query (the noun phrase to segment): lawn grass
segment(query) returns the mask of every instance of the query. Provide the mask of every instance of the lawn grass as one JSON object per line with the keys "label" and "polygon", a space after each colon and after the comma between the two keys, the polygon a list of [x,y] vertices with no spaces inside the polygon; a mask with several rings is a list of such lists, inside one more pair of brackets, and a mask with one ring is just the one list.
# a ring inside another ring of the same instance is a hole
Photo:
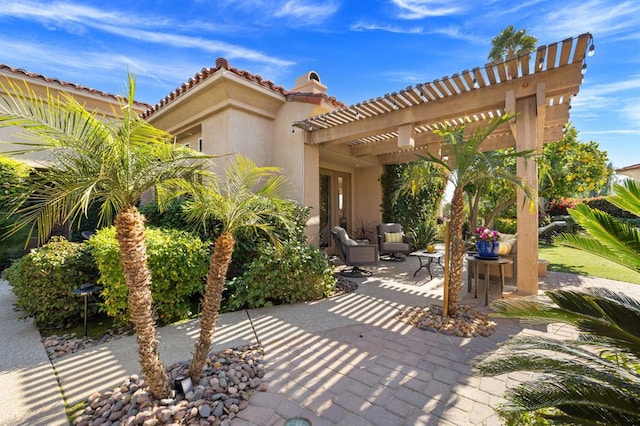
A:
{"label": "lawn grass", "polygon": [[588,253],[583,251],[564,246],[544,244],[542,242],[539,246],[539,258],[549,260],[548,269],[552,271],[573,273],[633,283],[640,284],[640,273],[635,272],[616,263]]}

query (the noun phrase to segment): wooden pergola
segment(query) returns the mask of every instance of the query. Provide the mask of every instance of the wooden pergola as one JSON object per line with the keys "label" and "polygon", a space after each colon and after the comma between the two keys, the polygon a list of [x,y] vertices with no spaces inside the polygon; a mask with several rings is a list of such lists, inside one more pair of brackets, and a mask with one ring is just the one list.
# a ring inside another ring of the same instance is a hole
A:
{"label": "wooden pergola", "polygon": [[[427,152],[437,156],[448,155],[441,151],[441,138],[432,132],[447,125],[465,125],[468,131],[485,124],[490,119],[508,113],[517,114],[516,119],[502,125],[482,144],[484,151],[513,147],[518,151],[533,150],[541,153],[543,144],[560,140],[569,118],[570,101],[578,92],[586,66],[585,57],[593,48],[593,37],[587,33],[574,38],[540,47],[534,52],[521,52],[503,62],[493,63],[399,91],[294,123],[298,127],[306,131],[304,142],[357,157],[366,158],[381,164],[389,164],[413,161]],[[525,201],[523,192],[518,190],[517,241],[517,263],[518,291],[522,294],[537,294],[538,225],[537,209],[531,210]],[[537,189],[537,166],[534,160],[518,159],[516,174]]]}

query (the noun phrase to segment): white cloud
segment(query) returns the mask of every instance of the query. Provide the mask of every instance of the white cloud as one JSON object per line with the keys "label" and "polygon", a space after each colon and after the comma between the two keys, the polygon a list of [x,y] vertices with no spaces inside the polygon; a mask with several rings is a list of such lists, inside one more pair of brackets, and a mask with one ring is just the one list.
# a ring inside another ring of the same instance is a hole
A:
{"label": "white cloud", "polygon": [[44,24],[54,25],[60,28],[67,29],[71,24],[75,29],[84,27],[96,29],[123,37],[149,43],[156,43],[171,47],[196,49],[231,58],[240,58],[277,67],[289,67],[293,62],[277,58],[252,49],[214,40],[175,34],[175,28],[170,33],[159,30],[166,27],[171,28],[173,22],[159,17],[143,17],[128,13],[124,14],[75,4],[61,2],[50,4],[44,4],[33,2],[10,2],[0,7],[0,17],[5,16],[33,19]]}
{"label": "white cloud", "polygon": [[558,40],[571,35],[589,32],[597,36],[617,34],[628,30],[636,33],[640,23],[640,3],[636,1],[626,1],[613,5],[607,0],[591,0],[587,1],[561,2],[554,4],[554,9],[543,16],[538,25],[530,32],[549,39]]}
{"label": "white cloud", "polygon": [[404,19],[421,19],[427,17],[435,17],[455,14],[461,12],[463,8],[458,5],[453,6],[453,2],[445,0],[391,0],[400,10],[398,17]]}
{"label": "white cloud", "polygon": [[328,18],[336,13],[339,8],[338,2],[317,2],[317,4],[312,2],[299,0],[288,0],[279,8],[275,12],[274,16],[280,18],[292,18],[301,25],[305,24],[318,23],[325,21]]}
{"label": "white cloud", "polygon": [[423,31],[423,27],[404,28],[400,26],[394,25],[379,24],[371,23],[359,22],[353,25],[349,28],[354,31],[380,31],[393,33],[412,34],[422,34],[424,30]]}
{"label": "white cloud", "polygon": [[[637,101],[640,96],[640,75],[633,75],[630,79],[588,86],[580,92],[576,98],[572,100],[572,106],[576,116],[589,119],[595,115],[599,116],[614,113],[617,119],[623,122],[628,123],[633,127],[637,128],[640,122],[640,106]],[[613,131],[606,131],[603,133],[610,133]]]}
{"label": "white cloud", "polygon": [[451,25],[450,26],[437,28],[432,29],[429,33],[432,34],[439,34],[447,36],[451,38],[463,40],[475,43],[480,43],[485,44],[486,42],[485,38],[475,35],[471,33],[459,26]]}

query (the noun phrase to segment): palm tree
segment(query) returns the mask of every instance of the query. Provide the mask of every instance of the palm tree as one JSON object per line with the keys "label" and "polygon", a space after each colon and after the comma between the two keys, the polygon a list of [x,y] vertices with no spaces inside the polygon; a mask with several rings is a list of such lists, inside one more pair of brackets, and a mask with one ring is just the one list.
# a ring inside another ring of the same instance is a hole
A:
{"label": "palm tree", "polygon": [[293,223],[293,218],[289,217],[291,202],[284,200],[286,178],[274,167],[257,167],[255,163],[243,156],[239,155],[227,166],[224,181],[214,180],[208,185],[195,188],[191,193],[193,199],[187,206],[187,219],[193,222],[199,222],[204,226],[212,221],[217,221],[221,227],[219,236],[215,239],[202,302],[202,316],[200,322],[200,333],[190,367],[190,375],[193,382],[197,383],[202,375],[204,365],[210,350],[221,303],[227,271],[232,258],[235,244],[235,234],[241,231],[248,232],[263,232],[277,245],[279,241],[278,229],[273,225],[276,221],[284,226]]}
{"label": "palm tree", "polygon": [[[476,369],[483,375],[495,375],[517,371],[529,371],[543,373],[534,380],[509,391],[506,396],[508,403],[500,409],[506,416],[532,412],[555,421],[573,424],[640,424],[640,416],[637,409],[640,401],[640,302],[625,295],[604,289],[590,289],[584,293],[561,290],[545,292],[552,303],[546,299],[499,300],[491,305],[499,311],[498,316],[526,318],[545,323],[559,322],[573,325],[582,333],[578,340],[562,341],[531,337],[520,337],[509,340],[496,352],[482,358]],[[578,205],[570,214],[587,232],[588,236],[564,236],[556,241],[611,259],[633,270],[640,271],[640,232],[602,212]],[[609,199],[615,205],[636,215],[640,214],[640,186],[632,179],[615,186],[615,195]]]}
{"label": "palm tree", "polygon": [[20,202],[16,203],[13,211],[18,217],[14,225],[14,233],[25,227],[29,228],[29,237],[36,231],[41,244],[45,242],[56,224],[79,221],[93,203],[100,205],[100,224],[110,224],[115,218],[116,236],[120,249],[120,258],[128,291],[128,302],[137,337],[138,353],[142,371],[152,393],[159,397],[166,397],[170,391],[168,376],[158,354],[156,331],[152,312],[151,275],[147,265],[144,219],[136,207],[144,192],[154,189],[161,198],[168,197],[172,185],[202,173],[204,157],[191,150],[173,144],[173,137],[141,120],[134,111],[135,77],[128,75],[128,98],[121,100],[121,109],[113,111],[115,118],[111,119],[87,110],[70,95],[62,94],[57,97],[49,93],[42,99],[25,83],[24,87],[10,82],[0,86],[7,95],[0,102],[0,127],[17,126],[23,129],[24,143],[30,151],[45,151],[51,161],[48,168],[36,171]]}
{"label": "palm tree", "polygon": [[[465,252],[463,231],[464,213],[464,200],[463,193],[466,187],[473,185],[481,186],[485,182],[493,180],[503,180],[516,187],[523,189],[527,198],[533,199],[532,189],[519,178],[510,173],[504,166],[505,162],[512,157],[524,157],[532,154],[528,152],[506,152],[502,151],[480,152],[480,146],[487,137],[500,125],[513,118],[513,115],[505,115],[491,120],[486,126],[480,126],[465,139],[465,125],[456,128],[450,127],[435,132],[443,138],[443,152],[447,152],[449,161],[444,161],[430,154],[423,158],[428,161],[439,164],[447,171],[450,180],[454,186],[449,226],[451,254],[449,268],[449,283],[447,312],[451,315],[456,315],[463,283],[463,273]],[[406,191],[415,192],[417,188],[430,184],[430,177],[422,173],[418,173],[412,176],[407,176],[405,182]]]}
{"label": "palm tree", "polygon": [[518,51],[523,50],[530,52],[534,50],[538,39],[526,33],[524,29],[517,31],[514,26],[510,25],[501,31],[499,35],[493,38],[491,42],[492,47],[487,57],[494,63],[497,63],[515,55]]}

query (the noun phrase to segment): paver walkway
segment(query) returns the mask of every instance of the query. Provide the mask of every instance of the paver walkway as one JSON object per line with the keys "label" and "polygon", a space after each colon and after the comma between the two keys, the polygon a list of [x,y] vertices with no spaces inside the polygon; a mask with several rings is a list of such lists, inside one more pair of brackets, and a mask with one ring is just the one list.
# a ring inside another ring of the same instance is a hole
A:
{"label": "paver walkway", "polygon": [[0,425],[22,426],[67,424],[62,397],[53,369],[40,338],[40,333],[31,320],[20,321],[21,312],[14,310],[15,296],[6,281],[0,279]]}
{"label": "paver walkway", "polygon": [[[241,412],[232,422],[232,426],[283,425],[287,419],[299,416],[309,419],[313,425],[436,425],[499,424],[491,407],[500,402],[506,388],[527,378],[526,374],[519,373],[495,378],[480,378],[472,374],[473,358],[495,348],[497,344],[518,333],[546,333],[567,336],[573,332],[568,326],[523,327],[518,321],[498,319],[498,331],[488,338],[456,338],[417,329],[394,319],[394,314],[407,307],[441,303],[442,289],[441,271],[436,268],[434,280],[429,281],[427,272],[411,277],[417,266],[417,258],[403,263],[380,263],[372,277],[358,280],[357,292],[317,302],[250,310],[221,315],[215,337],[215,349],[260,342],[264,347],[267,364],[266,391],[252,396],[249,408]],[[53,363],[68,402],[72,405],[86,398],[91,392],[109,389],[120,384],[125,376],[139,371],[133,337],[124,337],[62,358]],[[0,371],[0,387],[4,390],[22,381],[18,400],[43,391],[52,406],[61,403],[49,364],[35,360],[22,369],[19,378],[5,363]],[[191,321],[161,328],[160,352],[165,363],[189,359],[198,330],[198,322]],[[567,274],[550,273],[549,278],[540,281],[540,288],[602,286],[622,290],[640,299],[640,286]],[[0,411],[0,424],[29,424],[31,406],[36,402],[33,397],[30,404],[16,404],[24,417],[6,417],[6,411]],[[471,304],[476,309],[488,312],[482,301],[465,293],[464,304]],[[2,318],[3,334],[16,322]],[[30,349],[45,352],[32,335]],[[6,345],[0,345],[0,360],[12,349]],[[67,421],[52,417],[46,424],[63,425]],[[0,291],[1,306],[6,305],[7,294]]]}

